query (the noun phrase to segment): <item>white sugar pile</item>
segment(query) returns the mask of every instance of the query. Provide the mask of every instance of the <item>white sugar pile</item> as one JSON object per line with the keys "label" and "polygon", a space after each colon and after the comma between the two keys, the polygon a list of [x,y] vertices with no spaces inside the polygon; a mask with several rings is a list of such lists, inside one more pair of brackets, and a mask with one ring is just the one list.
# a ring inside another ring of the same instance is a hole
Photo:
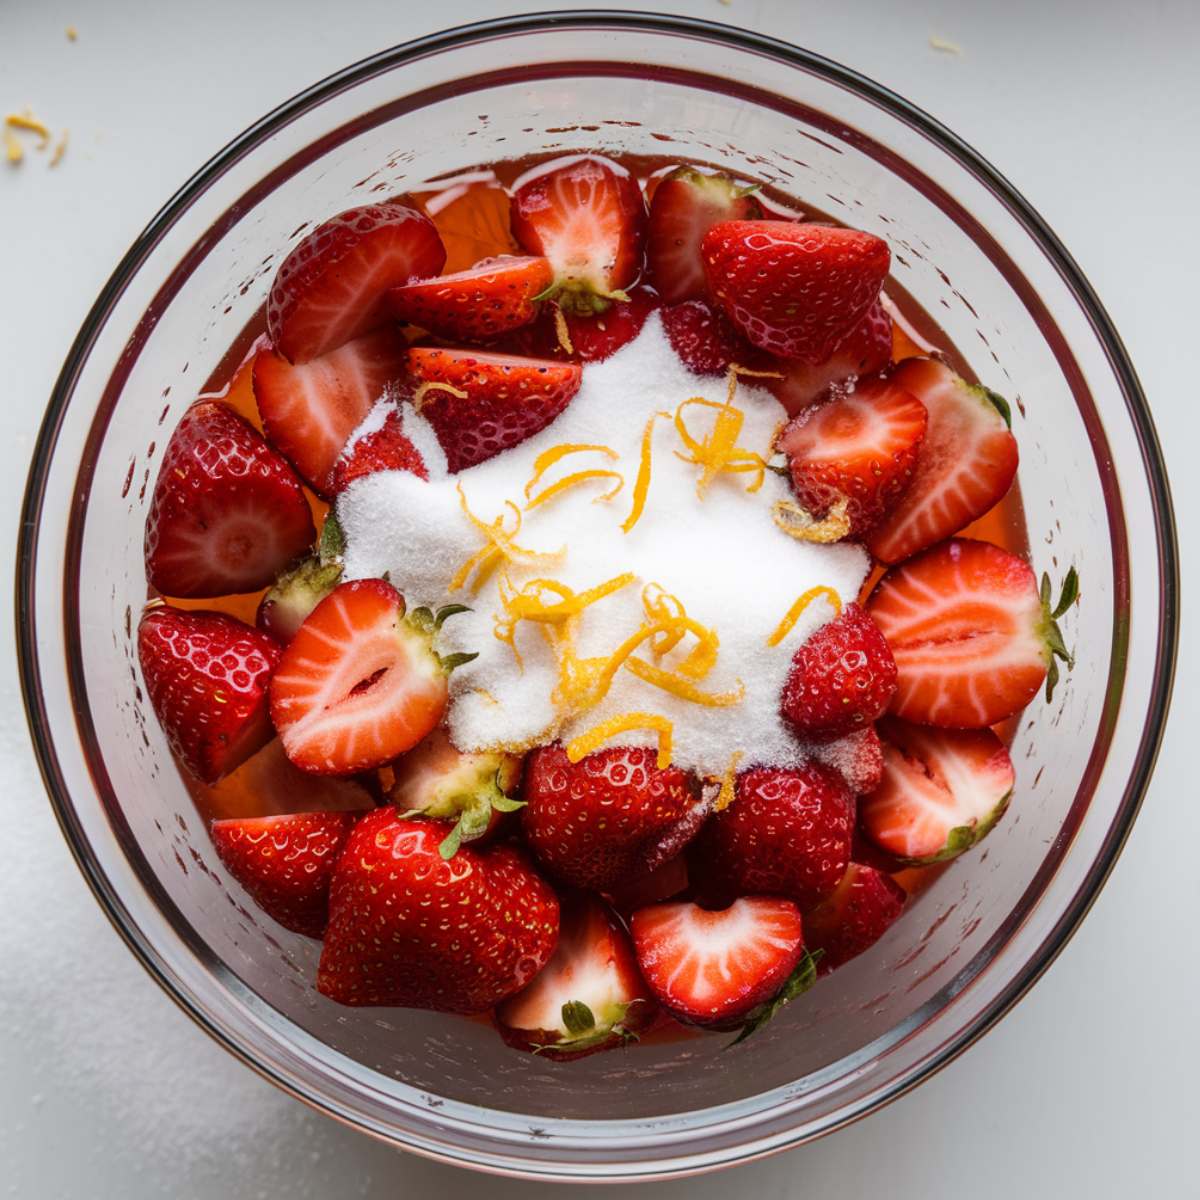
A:
{"label": "white sugar pile", "polygon": [[[595,452],[566,457],[548,471],[540,488],[567,474],[592,467],[616,469],[626,484],[610,502],[595,502],[611,481],[582,483],[526,513],[517,542],[527,550],[564,553],[559,562],[508,567],[513,586],[548,576],[579,592],[631,571],[636,582],[586,608],[580,621],[576,653],[605,658],[645,623],[642,587],[655,582],[682,602],[689,616],[715,630],[721,640],[717,663],[698,685],[708,692],[745,691],[740,704],[711,708],[675,696],[622,669],[599,705],[569,720],[559,734],[565,741],[620,713],[657,713],[673,722],[674,762],[705,775],[721,776],[735,751],[744,752],[743,764],[793,765],[807,753],[779,719],[779,697],[795,648],[833,614],[825,600],[811,604],[781,644],[768,648],[767,640],[799,595],[818,584],[833,588],[846,603],[855,598],[868,570],[865,553],[854,545],[817,546],[792,540],[771,521],[772,502],[791,496],[786,480],[768,471],[760,492],[746,492],[753,474],[721,474],[700,499],[695,488],[700,469],[675,454],[683,445],[671,420],[659,419],[654,427],[651,480],[644,513],[630,534],[620,528],[630,511],[646,420],[694,396],[724,401],[725,380],[699,378],[682,367],[653,315],[637,340],[603,363],[586,365],[580,390],[565,412],[540,434],[505,454],[451,478],[425,423],[406,411],[406,425],[425,453],[430,482],[402,472],[383,472],[358,480],[342,497],[338,509],[346,534],[346,577],[388,576],[412,606],[467,602],[474,610],[447,621],[439,646],[444,651],[477,651],[480,657],[451,676],[450,734],[462,750],[525,743],[554,724],[551,695],[558,680],[557,656],[533,622],[521,622],[515,634],[524,669],[493,632],[502,606],[497,590],[499,571],[475,596],[448,588],[456,572],[486,541],[459,506],[458,483],[473,514],[488,523],[504,513],[506,500],[524,506],[523,490],[539,453],[562,443],[604,444],[619,455],[614,462]],[[766,456],[784,412],[769,393],[742,382],[735,401],[746,415],[738,445]],[[695,405],[684,413],[690,429],[700,439],[712,424],[713,411]],[[655,744],[654,731],[635,730],[613,739],[617,744]],[[658,665],[675,667],[695,643],[690,635]]]}

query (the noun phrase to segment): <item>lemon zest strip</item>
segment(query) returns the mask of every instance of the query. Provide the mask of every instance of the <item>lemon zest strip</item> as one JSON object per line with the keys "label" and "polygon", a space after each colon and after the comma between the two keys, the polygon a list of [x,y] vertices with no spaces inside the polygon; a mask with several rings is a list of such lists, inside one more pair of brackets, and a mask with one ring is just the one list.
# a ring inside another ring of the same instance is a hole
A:
{"label": "lemon zest strip", "polygon": [[541,452],[534,460],[533,469],[534,473],[523,489],[526,499],[530,496],[537,484],[548,469],[566,456],[577,453],[590,452],[602,453],[611,460],[616,461],[619,457],[618,453],[607,445],[586,443],[561,443]]}
{"label": "lemon zest strip", "polygon": [[738,750],[733,752],[728,766],[722,778],[719,792],[713,804],[713,812],[721,812],[730,805],[735,797],[737,767],[744,756],[744,751]]}
{"label": "lemon zest strip", "polygon": [[656,420],[660,417],[670,418],[670,413],[659,411],[652,414],[645,425],[641,443],[639,465],[633,491],[633,504],[629,515],[621,527],[624,533],[628,533],[632,530],[642,516],[644,510],[651,478],[653,429]]}
{"label": "lemon zest strip", "polygon": [[673,725],[669,719],[658,714],[639,712],[628,712],[606,720],[567,744],[566,751],[569,761],[577,763],[605,742],[622,733],[638,729],[655,730],[658,734],[657,765],[660,770],[670,765],[672,749]]}
{"label": "lemon zest strip", "polygon": [[527,512],[569,489],[583,483],[597,479],[611,479],[616,481],[614,486],[595,498],[595,502],[609,501],[618,494],[624,485],[624,478],[619,472],[605,469],[589,469],[570,474],[550,485],[527,503],[525,507]]}
{"label": "lemon zest strip", "polygon": [[38,149],[45,149],[51,138],[50,128],[27,111],[23,114],[11,113],[6,115],[4,124],[11,129],[16,129],[35,134],[39,138]]}
{"label": "lemon zest strip", "polygon": [[678,674],[664,669],[638,657],[631,657],[624,663],[628,670],[642,680],[684,700],[707,707],[730,707],[741,703],[745,696],[745,686],[740,680],[735,691],[720,693],[707,692],[697,687],[694,683]]}
{"label": "lemon zest strip", "polygon": [[830,544],[841,540],[849,534],[851,525],[848,515],[848,500],[843,496],[822,520],[817,520],[805,509],[790,501],[778,499],[772,507],[772,516],[775,523],[784,533],[797,540],[819,544]]}
{"label": "lemon zest strip", "polygon": [[525,566],[535,566],[561,561],[566,551],[565,546],[554,552],[536,552],[520,546],[513,540],[520,532],[522,521],[521,511],[512,501],[506,501],[506,507],[513,515],[513,528],[511,532],[504,529],[505,517],[503,513],[490,523],[484,522],[470,511],[461,483],[456,485],[462,510],[467,517],[484,536],[488,543],[466,560],[452,578],[448,590],[452,592],[464,587],[474,571],[475,576],[470,590],[476,594],[492,575],[502,560]]}
{"label": "lemon zest strip", "polygon": [[424,381],[417,388],[412,397],[412,401],[415,411],[420,412],[425,404],[428,393],[432,391],[442,391],[461,399],[468,399],[468,393],[449,384],[439,381]]}
{"label": "lemon zest strip", "polygon": [[833,589],[824,585],[817,585],[807,590],[798,597],[767,641],[768,646],[776,646],[790,633],[801,615],[811,603],[822,597],[826,599],[834,610],[835,616],[840,615],[843,606],[839,594]]}

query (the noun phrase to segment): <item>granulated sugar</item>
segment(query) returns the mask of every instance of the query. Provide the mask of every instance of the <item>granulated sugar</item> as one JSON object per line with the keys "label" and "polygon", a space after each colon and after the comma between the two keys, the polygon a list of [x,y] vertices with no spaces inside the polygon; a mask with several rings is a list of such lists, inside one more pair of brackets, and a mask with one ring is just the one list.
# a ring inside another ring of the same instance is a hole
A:
{"label": "granulated sugar", "polygon": [[[456,484],[461,486],[471,512],[487,524],[504,513],[506,500],[522,507],[538,454],[562,443],[603,444],[617,453],[615,462],[596,452],[570,455],[548,470],[538,490],[569,473],[593,467],[618,470],[626,482],[613,500],[596,502],[612,481],[586,482],[525,513],[517,542],[526,550],[563,555],[553,562],[507,568],[514,588],[533,578],[553,578],[579,592],[631,571],[636,582],[586,608],[579,622],[577,654],[605,658],[646,622],[641,590],[655,582],[682,602],[689,616],[716,631],[721,643],[716,665],[698,685],[710,693],[746,689],[741,703],[716,709],[679,698],[621,669],[601,703],[567,720],[558,733],[565,741],[620,713],[649,711],[673,722],[674,762],[705,775],[721,776],[735,751],[743,752],[743,764],[792,765],[806,755],[778,717],[779,696],[795,649],[833,613],[825,600],[813,602],[778,646],[766,642],[798,596],[818,584],[833,588],[845,603],[854,599],[867,573],[867,555],[855,545],[818,546],[794,541],[772,523],[772,503],[791,496],[786,480],[769,471],[759,492],[747,492],[753,474],[720,474],[699,498],[699,468],[676,455],[684,447],[671,419],[658,418],[653,432],[651,481],[643,516],[629,534],[620,529],[630,510],[646,420],[694,396],[724,401],[725,380],[697,378],[679,363],[654,315],[637,340],[604,362],[585,365],[581,389],[564,413],[540,434],[499,457],[450,478],[427,423],[408,408],[404,426],[426,455],[430,482],[402,472],[381,472],[354,482],[337,508],[347,536],[346,577],[388,576],[412,606],[462,602],[474,610],[447,621],[439,644],[443,652],[476,651],[480,657],[452,674],[449,724],[453,740],[463,749],[526,743],[554,725],[553,691],[558,679],[557,656],[534,623],[522,622],[515,631],[524,669],[493,631],[503,608],[497,590],[500,571],[475,595],[448,587],[459,567],[487,543],[462,510]],[[784,411],[769,393],[742,381],[735,402],[746,415],[738,445],[767,456]],[[702,439],[712,423],[713,410],[695,406],[683,414],[695,437]],[[655,744],[655,733],[636,729],[613,740],[625,744]],[[695,643],[690,635],[658,665],[674,668]]]}

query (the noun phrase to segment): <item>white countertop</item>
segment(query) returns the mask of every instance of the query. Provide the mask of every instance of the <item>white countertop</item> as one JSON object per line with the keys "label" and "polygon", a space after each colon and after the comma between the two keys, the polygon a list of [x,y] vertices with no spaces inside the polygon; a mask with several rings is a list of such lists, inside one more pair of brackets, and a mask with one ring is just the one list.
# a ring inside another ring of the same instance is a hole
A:
{"label": "white countertop", "polygon": [[[1194,923],[1200,910],[1200,809],[1186,743],[1198,716],[1196,642],[1185,632],[1172,722],[1154,783],[1124,856],[1081,931],[1035,990],[980,1044],[910,1096],[851,1128],[798,1151],[706,1179],[629,1188],[627,1196],[680,1197],[950,1197],[1195,1195],[1193,1077],[1200,1060],[1200,967]],[[887,84],[946,122],[1007,174],[1058,231],[1106,303],[1138,366],[1172,467],[1188,594],[1192,512],[1200,512],[1200,473],[1187,456],[1200,430],[1193,281],[1200,266],[1197,232],[1200,8],[1193,0],[1047,0],[811,3],[794,0],[659,0],[656,8],[751,26],[820,51]],[[437,1195],[548,1196],[565,1190],[481,1177],[392,1151],[311,1112],[248,1072],[191,1025],[132,960],[91,898],[60,839],[31,758],[11,655],[4,660],[0,725],[0,1193],[18,1197],[338,1198]],[[66,160],[51,173],[38,158],[0,176],[0,485],[12,537],[35,427],[63,355],[100,286],[142,224],[193,170],[261,113],[325,74],[382,47],[450,25],[540,5],[453,0],[427,6],[388,0],[165,3],[151,0],[4,0],[0,5],[0,110],[31,106],[54,126],[72,129]],[[930,34],[958,43],[961,57],[932,50]]]}

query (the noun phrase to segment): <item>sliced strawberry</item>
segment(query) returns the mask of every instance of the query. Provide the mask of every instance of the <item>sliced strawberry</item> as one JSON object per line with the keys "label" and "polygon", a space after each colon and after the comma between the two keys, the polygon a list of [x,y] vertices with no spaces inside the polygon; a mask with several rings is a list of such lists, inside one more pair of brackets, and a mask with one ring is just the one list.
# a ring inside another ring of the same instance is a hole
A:
{"label": "sliced strawberry", "polygon": [[861,796],[871,793],[879,786],[883,776],[883,754],[881,740],[873,725],[830,742],[815,744],[812,748],[814,757],[840,774],[853,795]]}
{"label": "sliced strawberry", "polygon": [[881,724],[885,770],[881,787],[864,801],[859,813],[864,834],[880,849],[912,866],[952,859],[979,842],[992,829],[1007,807],[1016,777],[1008,751],[992,730],[937,730],[918,727],[893,719]]}
{"label": "sliced strawberry", "polygon": [[362,206],[344,211],[315,228],[288,254],[276,274],[267,303],[268,330],[274,347],[288,361],[299,365],[317,359],[390,321],[385,293],[414,279],[438,275],[443,266],[446,254],[434,225],[419,211],[396,204]]}
{"label": "sliced strawberry", "polygon": [[365,336],[302,366],[293,366],[268,347],[259,351],[253,362],[253,383],[255,398],[267,438],[290,459],[305,480],[322,495],[331,495],[332,472],[348,440],[387,389],[402,379],[406,363],[407,345],[395,330],[387,329]]}
{"label": "sliced strawberry", "polygon": [[547,305],[537,321],[498,343],[496,347],[537,358],[582,361],[599,361],[611,356],[638,336],[647,318],[660,305],[657,293],[649,287],[640,286],[630,290],[627,299],[614,301],[602,312],[560,312],[564,327],[560,329],[557,305]]}
{"label": "sliced strawberry", "polygon": [[997,503],[1008,490],[1018,467],[1018,448],[1007,422],[1007,404],[985,388],[970,386],[944,365],[931,359],[908,359],[889,377],[892,385],[917,397],[928,411],[928,425],[909,486],[887,516],[864,538],[873,555],[885,564],[898,562],[962,529]]}
{"label": "sliced strawberry", "polygon": [[163,594],[182,597],[210,597],[254,591],[268,584],[281,569],[309,548],[315,535],[310,509],[294,471],[247,422],[224,404],[204,400],[185,412],[167,447],[151,501],[145,532],[145,558],[148,581]]}
{"label": "sliced strawberry", "polygon": [[549,262],[545,257],[514,257],[488,260],[465,270],[429,279],[421,279],[388,292],[388,301],[392,314],[399,320],[417,325],[440,337],[476,343],[484,342],[532,322],[539,312],[535,300],[550,287],[554,275]]}
{"label": "sliced strawberry", "polygon": [[734,1029],[756,1016],[755,1010],[767,1005],[780,994],[805,959],[800,912],[794,903],[783,899],[756,897],[739,899],[722,911],[707,910],[689,902],[666,903],[642,909],[632,914],[631,929],[638,965],[645,980],[661,1005],[677,1019],[688,1024],[717,1029]]}
{"label": "sliced strawberry", "polygon": [[774,369],[773,362],[743,337],[720,311],[714,311],[704,300],[691,300],[663,309],[662,324],[668,340],[685,367],[696,374],[704,376],[714,375],[723,376],[733,364],[756,369]]}
{"label": "sliced strawberry", "polygon": [[626,169],[603,157],[578,154],[543,164],[524,174],[514,185],[511,222],[514,235],[528,254],[546,256],[553,269],[557,300],[566,310],[578,312],[603,311],[611,300],[636,281],[641,270],[646,207],[638,183]]}
{"label": "sliced strawberry", "polygon": [[898,674],[898,690],[890,710],[907,720],[949,728],[981,728],[993,725],[1021,710],[1032,699],[1047,676],[1054,654],[1071,663],[1055,621],[1063,608],[1050,612],[1048,579],[1042,597],[1029,564],[997,546],[969,539],[951,539],[888,571],[868,600],[868,609],[891,648]]}
{"label": "sliced strawberry", "polygon": [[632,1041],[655,1020],[656,1003],[640,976],[630,939],[615,914],[599,898],[578,892],[560,900],[560,933],[554,955],[529,986],[496,1007],[495,1020],[503,1038],[510,1045],[559,1061],[569,1061]]}
{"label": "sliced strawberry", "polygon": [[487,460],[538,433],[559,415],[578,391],[583,376],[580,365],[484,352],[420,347],[409,351],[409,370],[416,394],[415,405],[432,426],[445,453],[449,471],[455,473]]}
{"label": "sliced strawberry", "polygon": [[711,227],[723,221],[756,219],[763,215],[752,188],[739,185],[730,177],[721,173],[705,174],[690,166],[681,166],[657,183],[650,205],[646,241],[647,269],[665,304],[673,305],[684,301],[703,298],[707,292],[701,249],[702,239]]}
{"label": "sliced strawberry", "polygon": [[256,617],[257,626],[284,646],[291,641],[303,622],[313,610],[340,582],[343,566],[338,562],[326,562],[317,557],[308,557],[294,568],[281,575],[260,601]]}
{"label": "sliced strawberry", "polygon": [[237,767],[270,740],[272,732],[267,712],[268,684],[280,658],[280,648],[269,636],[225,614],[182,610],[160,604],[145,611],[138,628],[138,655],[150,702],[173,751],[193,774],[209,784]]}
{"label": "sliced strawberry", "polygon": [[882,371],[891,361],[893,345],[892,320],[881,299],[871,306],[867,313],[838,343],[836,348],[828,358],[815,364],[793,359],[780,359],[774,364],[782,378],[764,380],[764,386],[770,389],[792,417],[830,395],[848,391],[856,379]]}
{"label": "sliced strawberry", "polygon": [[851,863],[845,875],[832,895],[805,916],[806,936],[811,947],[822,952],[820,967],[824,971],[840,966],[870,948],[882,936],[903,910],[907,897],[903,888],[885,872],[859,863]]}
{"label": "sliced strawberry", "polygon": [[428,479],[428,472],[420,453],[403,430],[403,410],[398,407],[389,410],[381,427],[368,433],[349,444],[333,469],[331,480],[331,490],[338,495],[357,479],[384,470],[407,471],[423,479]]}
{"label": "sliced strawberry", "polygon": [[329,887],[336,861],[357,818],[346,812],[323,812],[214,821],[211,830],[214,847],[229,872],[267,915],[289,930],[320,939],[327,923]]}
{"label": "sliced strawberry", "polygon": [[824,362],[876,302],[891,261],[887,243],[862,231],[787,221],[729,221],[714,225],[702,239],[702,253],[709,290],[739,331],[760,348],[777,355],[813,363]]}
{"label": "sliced strawberry", "polygon": [[406,618],[404,598],[389,584],[376,578],[343,583],[318,604],[287,647],[271,685],[271,716],[289,759],[302,769],[320,774],[348,774],[382,765],[417,744],[440,722],[447,703],[447,673],[459,659],[441,660],[432,647],[433,617],[421,608]]}
{"label": "sliced strawberry", "polygon": [[861,536],[893,509],[909,485],[926,431],[927,415],[921,402],[890,380],[874,379],[860,382],[853,391],[804,410],[787,425],[777,440],[778,449],[787,456],[793,485],[802,506],[817,518],[823,518],[844,502],[851,536]]}

